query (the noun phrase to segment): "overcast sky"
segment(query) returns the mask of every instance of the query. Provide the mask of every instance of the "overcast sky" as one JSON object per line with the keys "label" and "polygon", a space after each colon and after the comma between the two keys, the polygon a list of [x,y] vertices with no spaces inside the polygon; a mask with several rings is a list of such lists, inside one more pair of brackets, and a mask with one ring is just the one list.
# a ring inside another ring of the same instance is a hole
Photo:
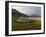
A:
{"label": "overcast sky", "polygon": [[15,6],[15,9],[22,13],[27,15],[30,16],[34,14],[41,16],[41,7],[29,6]]}

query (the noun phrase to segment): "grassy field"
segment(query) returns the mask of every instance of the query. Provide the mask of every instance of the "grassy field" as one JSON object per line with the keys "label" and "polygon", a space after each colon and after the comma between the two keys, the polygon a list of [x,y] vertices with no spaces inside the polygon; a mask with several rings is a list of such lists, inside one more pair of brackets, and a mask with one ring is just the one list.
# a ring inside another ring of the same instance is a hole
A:
{"label": "grassy field", "polygon": [[23,30],[37,30],[41,29],[41,21],[39,20],[31,20],[34,22],[22,23],[16,23],[16,19],[14,18],[12,21],[12,31],[16,31]]}

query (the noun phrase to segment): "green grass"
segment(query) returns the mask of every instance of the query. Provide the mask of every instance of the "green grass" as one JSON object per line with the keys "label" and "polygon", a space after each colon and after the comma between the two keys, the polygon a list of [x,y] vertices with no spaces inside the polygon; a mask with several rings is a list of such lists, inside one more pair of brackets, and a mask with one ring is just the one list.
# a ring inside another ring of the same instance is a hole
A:
{"label": "green grass", "polygon": [[16,23],[16,18],[15,16],[12,20],[12,31],[16,31],[23,30],[37,30],[41,29],[41,21],[39,20],[31,20],[35,22],[32,22],[28,23],[30,22],[26,23]]}

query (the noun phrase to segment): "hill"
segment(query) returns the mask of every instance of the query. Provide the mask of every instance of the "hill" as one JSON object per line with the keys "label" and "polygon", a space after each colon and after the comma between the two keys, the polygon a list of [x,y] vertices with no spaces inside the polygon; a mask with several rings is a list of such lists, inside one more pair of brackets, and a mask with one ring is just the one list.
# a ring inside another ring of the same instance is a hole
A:
{"label": "hill", "polygon": [[36,14],[32,14],[31,17],[42,17]]}
{"label": "hill", "polygon": [[36,14],[33,14],[29,16],[18,11],[19,10],[13,9],[12,10],[12,15],[16,17],[22,17],[20,16],[25,17],[42,17]]}
{"label": "hill", "polygon": [[22,16],[25,17],[29,17],[25,14],[23,14],[15,9],[12,9],[12,15],[18,17]]}

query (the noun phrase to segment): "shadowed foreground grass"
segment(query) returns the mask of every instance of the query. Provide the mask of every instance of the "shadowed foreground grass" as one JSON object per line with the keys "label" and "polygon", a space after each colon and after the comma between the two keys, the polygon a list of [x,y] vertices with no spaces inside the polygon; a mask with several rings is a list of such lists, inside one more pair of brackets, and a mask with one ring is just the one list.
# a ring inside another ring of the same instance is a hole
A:
{"label": "shadowed foreground grass", "polygon": [[16,22],[13,18],[12,23],[12,31],[16,31],[25,30],[40,30],[41,28],[41,21],[39,20],[32,20],[33,22],[28,23],[30,22],[26,23],[16,23]]}

